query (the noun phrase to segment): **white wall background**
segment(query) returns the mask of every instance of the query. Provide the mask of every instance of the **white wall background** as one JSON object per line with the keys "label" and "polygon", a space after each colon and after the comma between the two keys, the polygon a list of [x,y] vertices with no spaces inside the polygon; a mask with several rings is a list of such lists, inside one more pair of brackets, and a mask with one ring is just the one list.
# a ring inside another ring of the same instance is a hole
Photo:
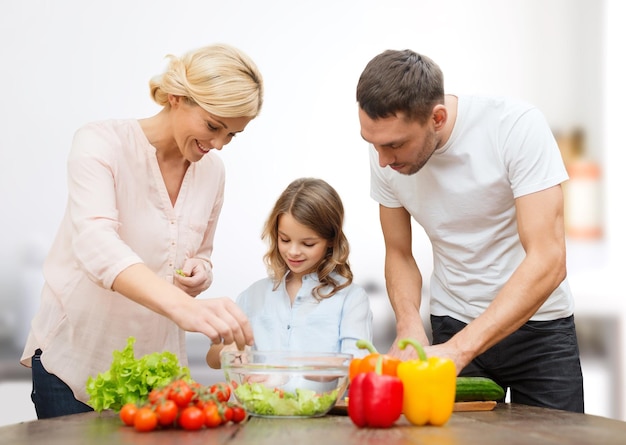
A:
{"label": "white wall background", "polygon": [[3,1],[0,17],[3,99],[0,103],[0,179],[3,212],[1,236],[0,279],[3,300],[11,300],[17,275],[32,245],[48,249],[65,206],[65,162],[74,130],[85,122],[113,117],[146,117],[159,109],[148,97],[147,79],[164,69],[166,53],[177,54],[208,43],[223,41],[239,46],[256,60],[266,79],[266,100],[262,115],[222,152],[228,171],[227,195],[215,248],[216,279],[209,295],[236,295],[245,283],[264,274],[261,258],[263,247],[259,238],[262,222],[279,192],[294,178],[305,175],[324,177],[339,190],[346,204],[348,234],[353,247],[352,261],[358,278],[381,277],[380,243],[376,205],[369,199],[366,147],[360,138],[354,97],[357,78],[370,57],[387,48],[411,48],[433,57],[445,72],[448,91],[506,94],[525,98],[541,107],[557,130],[583,124],[595,148],[601,147],[601,3],[593,0],[443,1],[313,1],[197,1],[121,0],[88,2],[78,1]]}
{"label": "white wall background", "polygon": [[[0,83],[3,87],[0,103],[0,183],[2,214],[0,236],[0,336],[19,349],[38,298],[41,258],[51,243],[65,207],[65,163],[73,133],[81,124],[98,119],[150,116],[159,110],[148,95],[148,79],[165,68],[165,54],[178,54],[209,43],[226,42],[240,47],[256,61],[265,78],[266,93],[263,113],[221,153],[227,168],[226,199],[215,243],[215,282],[205,296],[236,296],[244,287],[265,274],[261,259],[265,247],[259,237],[262,224],[278,193],[298,176],[319,176],[332,183],[343,197],[347,215],[346,230],[352,246],[351,262],[358,282],[382,285],[382,238],[379,231],[376,205],[370,198],[366,146],[360,137],[354,96],[357,79],[366,62],[383,50],[410,48],[434,58],[444,71],[448,93],[491,93],[521,97],[542,108],[556,132],[583,126],[592,155],[600,160],[606,151],[604,134],[605,94],[604,86],[606,5],[618,0],[467,0],[306,1],[114,0],[102,1],[60,0],[3,0],[0,6]],[[416,241],[428,271],[431,254],[424,238],[418,235]]]}

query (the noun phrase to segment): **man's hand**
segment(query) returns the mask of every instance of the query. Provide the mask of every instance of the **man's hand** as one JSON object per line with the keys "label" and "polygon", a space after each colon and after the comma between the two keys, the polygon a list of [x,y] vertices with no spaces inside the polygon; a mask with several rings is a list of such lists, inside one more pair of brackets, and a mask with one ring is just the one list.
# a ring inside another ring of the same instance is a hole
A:
{"label": "man's hand", "polygon": [[421,345],[425,347],[429,345],[429,342],[420,319],[418,320],[420,323],[413,322],[408,324],[412,327],[406,330],[397,327],[397,336],[387,354],[400,358],[402,360],[417,359],[417,351],[413,348],[406,348],[402,351],[398,346],[399,340],[410,338],[418,341]]}
{"label": "man's hand", "polygon": [[460,371],[468,365],[471,360],[469,361],[463,358],[463,356],[456,348],[452,347],[449,340],[449,342],[431,346],[429,346],[424,348],[427,357],[432,357],[447,358],[453,361],[455,365],[457,374],[458,375]]}

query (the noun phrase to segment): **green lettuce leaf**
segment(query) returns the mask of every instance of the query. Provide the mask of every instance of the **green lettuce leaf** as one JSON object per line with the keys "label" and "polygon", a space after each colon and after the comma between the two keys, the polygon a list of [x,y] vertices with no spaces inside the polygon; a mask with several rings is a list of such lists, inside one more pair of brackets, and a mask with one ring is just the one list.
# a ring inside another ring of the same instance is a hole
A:
{"label": "green lettuce leaf", "polygon": [[99,412],[103,410],[111,409],[118,412],[125,403],[133,403],[140,404],[146,401],[151,390],[166,385],[175,379],[191,380],[189,368],[180,366],[177,356],[170,352],[157,352],[145,355],[137,360],[134,355],[134,349],[135,337],[129,337],[125,348],[121,351],[114,351],[110,369],[100,374],[96,377],[89,377],[86,384],[86,392],[90,397],[88,404],[95,410]]}
{"label": "green lettuce leaf", "polygon": [[245,383],[238,386],[234,391],[239,401],[244,407],[248,411],[253,414],[272,416],[313,416],[325,413],[331,408],[336,401],[338,390],[319,395],[314,391],[303,389],[296,389],[295,393],[287,392],[283,392],[266,386],[261,383]]}

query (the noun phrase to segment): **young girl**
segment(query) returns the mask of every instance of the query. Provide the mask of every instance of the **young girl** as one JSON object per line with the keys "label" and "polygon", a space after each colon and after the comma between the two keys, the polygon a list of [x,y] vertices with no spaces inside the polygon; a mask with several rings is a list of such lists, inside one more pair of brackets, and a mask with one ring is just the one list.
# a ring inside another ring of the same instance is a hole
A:
{"label": "young girl", "polygon": [[[280,196],[264,226],[262,238],[268,241],[269,248],[264,257],[269,276],[256,282],[237,297],[237,303],[250,320],[255,338],[254,349],[265,351],[343,352],[361,356],[365,352],[356,347],[355,342],[360,339],[372,340],[372,315],[367,294],[362,288],[352,283],[353,276],[348,262],[349,245],[343,230],[344,209],[340,197],[330,185],[321,179],[301,178],[292,182]],[[207,354],[207,363],[213,368],[220,368],[220,353],[225,346],[218,344],[212,346]]]}

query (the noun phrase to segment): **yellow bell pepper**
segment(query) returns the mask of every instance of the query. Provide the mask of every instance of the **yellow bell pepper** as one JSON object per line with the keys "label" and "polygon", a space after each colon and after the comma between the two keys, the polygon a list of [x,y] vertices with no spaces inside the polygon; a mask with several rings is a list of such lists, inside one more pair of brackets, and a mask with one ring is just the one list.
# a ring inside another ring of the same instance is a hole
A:
{"label": "yellow bell pepper", "polygon": [[418,359],[404,361],[398,365],[397,374],[404,386],[403,412],[408,421],[415,425],[422,425],[429,424],[439,426],[445,424],[450,418],[454,408],[456,388],[456,368],[452,360],[445,358],[433,357],[427,358],[423,347],[416,341],[412,339],[404,339],[398,342],[399,349],[404,349],[408,344],[416,348],[418,355]]}

